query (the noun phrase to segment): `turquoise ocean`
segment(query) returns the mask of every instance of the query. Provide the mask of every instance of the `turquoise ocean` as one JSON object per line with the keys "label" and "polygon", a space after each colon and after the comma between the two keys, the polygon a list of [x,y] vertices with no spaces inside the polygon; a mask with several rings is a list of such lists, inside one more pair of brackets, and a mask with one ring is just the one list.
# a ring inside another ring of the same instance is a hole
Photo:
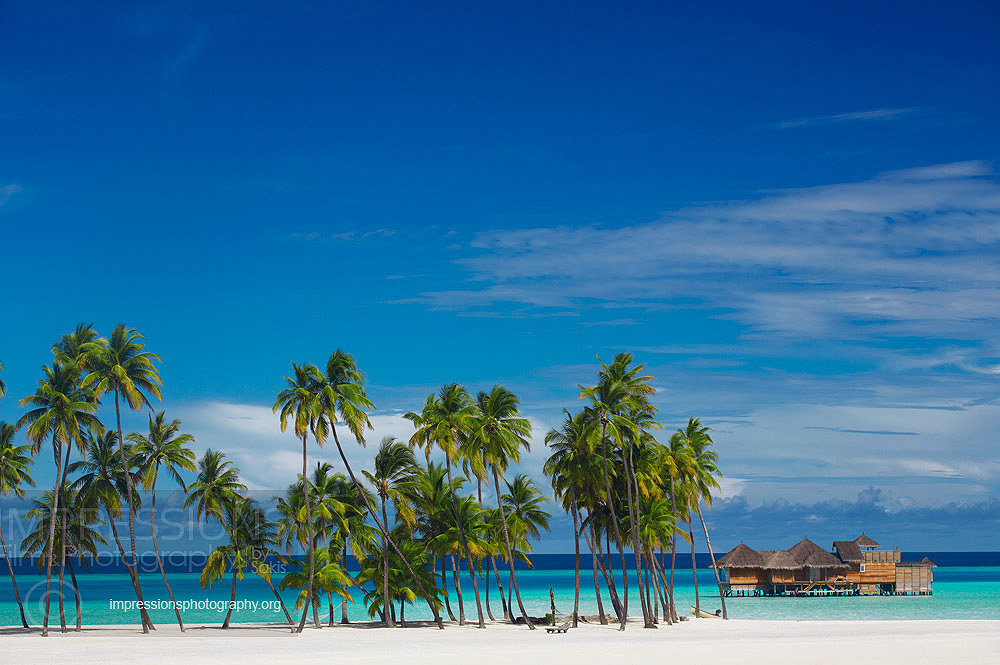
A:
{"label": "turquoise ocean", "polygon": [[[1000,569],[996,552],[977,557],[962,552],[948,558],[965,565],[942,565],[934,570],[933,596],[896,597],[770,598],[726,598],[728,613],[734,619],[811,620],[1000,619]],[[137,623],[137,610],[123,610],[113,602],[135,600],[130,583],[125,573],[94,566],[89,571],[77,570],[84,625]],[[557,612],[564,615],[572,611],[574,588],[573,556],[537,555],[535,569],[517,572],[522,596],[528,613],[539,617],[550,611],[550,589],[555,595]],[[202,589],[198,573],[178,565],[168,576],[176,601],[190,604],[181,614],[186,623],[222,623],[226,610],[215,607],[230,598],[231,577]],[[285,620],[282,611],[271,607],[274,595],[263,581],[250,575],[237,582],[236,598],[242,606],[235,610],[231,621],[245,623]],[[16,579],[31,624],[41,624],[45,578],[35,572],[34,566],[21,565]],[[0,626],[21,624],[5,563],[0,561]],[[694,603],[695,590],[691,568],[677,568],[675,594],[678,610],[684,612]],[[713,612],[721,606],[711,568],[697,570],[702,608]],[[580,614],[597,614],[592,572],[587,557],[581,573]],[[141,578],[145,601],[168,601],[168,595],[159,572],[148,568]],[[477,616],[471,582],[466,575],[462,580],[466,617]],[[360,594],[355,594],[353,603],[347,603],[350,620],[369,620]],[[155,623],[167,625],[175,621],[172,609],[154,609],[150,613]],[[406,619],[431,618],[426,605],[407,606]],[[75,624],[75,599],[69,590],[66,601],[67,623]],[[494,581],[489,598],[495,616],[501,616],[501,605]],[[630,615],[639,613],[638,597],[630,593]],[[458,607],[449,572],[450,603],[457,616]],[[292,611],[295,592],[281,592],[285,602]],[[54,600],[51,622],[58,625],[58,611]],[[334,597],[335,615],[340,621],[340,600]],[[325,598],[321,618],[326,619],[328,608]],[[603,600],[607,612],[612,610],[606,594]],[[507,575],[501,570],[505,590],[507,586]],[[480,580],[481,593],[485,603],[485,588]],[[966,565],[986,562],[993,565]],[[275,584],[282,575],[275,574]]]}

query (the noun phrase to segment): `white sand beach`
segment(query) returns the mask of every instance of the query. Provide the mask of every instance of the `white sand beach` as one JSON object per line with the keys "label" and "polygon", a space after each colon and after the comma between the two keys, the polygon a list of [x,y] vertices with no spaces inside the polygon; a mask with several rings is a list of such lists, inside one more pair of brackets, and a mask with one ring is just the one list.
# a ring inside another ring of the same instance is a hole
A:
{"label": "white sand beach", "polygon": [[164,626],[147,637],[130,627],[116,626],[90,627],[79,633],[60,634],[57,629],[47,638],[12,627],[0,629],[0,652],[4,663],[244,663],[406,663],[414,665],[459,665],[491,663],[544,663],[548,665],[570,665],[644,662],[772,664],[777,663],[840,663],[852,665],[873,660],[888,664],[940,663],[993,664],[1000,662],[1000,621],[915,621],[853,622],[725,621],[707,619],[684,622],[676,626],[647,631],[637,624],[622,634],[614,626],[584,625],[561,636],[503,624],[491,624],[484,631],[471,626],[448,625],[444,632],[424,626],[392,630],[357,625],[308,630],[300,635],[291,635],[284,626],[243,625],[224,631],[215,626],[192,627],[182,636],[175,627]]}

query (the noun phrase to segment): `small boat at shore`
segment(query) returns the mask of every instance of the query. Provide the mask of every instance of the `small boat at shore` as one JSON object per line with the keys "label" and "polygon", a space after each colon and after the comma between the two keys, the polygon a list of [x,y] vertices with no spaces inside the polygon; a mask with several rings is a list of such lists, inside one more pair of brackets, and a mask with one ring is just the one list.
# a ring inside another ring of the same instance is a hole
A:
{"label": "small boat at shore", "polygon": [[704,610],[697,610],[694,606],[690,606],[690,614],[697,617],[702,618],[721,618],[721,610],[717,610],[717,613],[713,614],[708,612]]}

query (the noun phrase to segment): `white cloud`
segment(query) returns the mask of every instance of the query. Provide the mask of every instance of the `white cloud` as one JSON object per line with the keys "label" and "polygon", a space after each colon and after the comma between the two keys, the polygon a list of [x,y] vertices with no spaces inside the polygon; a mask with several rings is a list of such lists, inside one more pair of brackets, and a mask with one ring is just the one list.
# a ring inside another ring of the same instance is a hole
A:
{"label": "white cloud", "polygon": [[4,186],[0,187],[0,208],[14,195],[24,190],[20,185],[14,184],[9,184]]}
{"label": "white cloud", "polygon": [[545,310],[575,311],[599,306],[660,308],[708,306],[725,308],[750,330],[786,336],[913,334],[979,340],[992,336],[1000,309],[1000,185],[985,162],[965,162],[891,172],[864,181],[773,192],[754,200],[711,204],[673,211],[655,222],[612,228],[598,225],[486,231],[475,236],[470,255],[459,261],[470,270],[470,281],[460,288],[423,294],[422,300],[433,307],[480,311],[518,304]]}

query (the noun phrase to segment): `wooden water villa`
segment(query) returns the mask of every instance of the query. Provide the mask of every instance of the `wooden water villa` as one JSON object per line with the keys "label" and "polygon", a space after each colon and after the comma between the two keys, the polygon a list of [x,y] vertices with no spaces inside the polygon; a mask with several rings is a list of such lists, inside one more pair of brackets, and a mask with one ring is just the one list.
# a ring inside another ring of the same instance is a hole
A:
{"label": "wooden water villa", "polygon": [[853,541],[834,541],[831,552],[825,550],[808,539],[804,539],[787,550],[754,550],[742,543],[718,560],[715,565],[720,570],[724,596],[835,596],[858,595],[931,595],[934,563],[927,558],[920,561],[901,561],[900,550],[880,550],[877,542],[863,534]]}

